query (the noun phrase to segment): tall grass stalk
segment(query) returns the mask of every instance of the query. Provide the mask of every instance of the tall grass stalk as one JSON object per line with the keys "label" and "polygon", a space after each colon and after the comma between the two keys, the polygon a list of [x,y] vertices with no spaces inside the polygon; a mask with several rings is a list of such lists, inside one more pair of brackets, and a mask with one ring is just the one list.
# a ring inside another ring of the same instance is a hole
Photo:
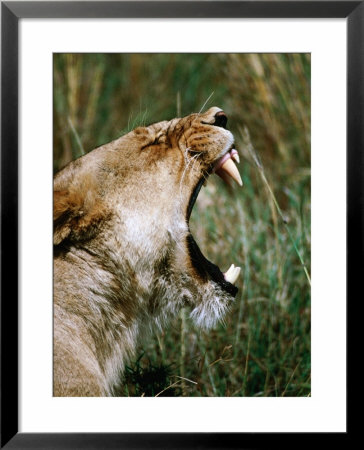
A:
{"label": "tall grass stalk", "polygon": [[185,378],[186,374],[185,368],[186,348],[186,332],[187,328],[186,323],[186,311],[183,307],[180,313],[181,325],[180,349],[181,347],[180,354],[180,371],[182,390],[182,395],[185,396],[187,395],[186,388]]}
{"label": "tall grass stalk", "polygon": [[85,154],[85,150],[84,149],[79,135],[76,130],[74,125],[70,117],[68,117],[68,122],[74,136],[78,146],[79,151],[78,152],[77,156],[81,156]]}
{"label": "tall grass stalk", "polygon": [[244,376],[243,380],[242,395],[245,396],[246,396],[246,390],[248,379],[248,366],[249,362],[250,350],[251,334],[249,332],[248,336],[248,340],[246,356],[245,363]]}
{"label": "tall grass stalk", "polygon": [[238,201],[237,205],[240,225],[241,231],[241,240],[243,248],[244,260],[244,264],[242,269],[243,275],[243,285],[241,289],[239,307],[236,326],[235,340],[234,345],[234,355],[236,358],[239,349],[238,345],[241,335],[241,326],[243,317],[244,303],[246,299],[246,293],[248,285],[250,281],[250,274],[249,245],[247,237],[248,236],[245,217],[243,209],[243,203]]}
{"label": "tall grass stalk", "polygon": [[296,365],[296,366],[292,372],[292,373],[284,390],[285,391],[283,391],[281,396],[284,397],[286,393],[287,389],[291,382],[301,361]]}

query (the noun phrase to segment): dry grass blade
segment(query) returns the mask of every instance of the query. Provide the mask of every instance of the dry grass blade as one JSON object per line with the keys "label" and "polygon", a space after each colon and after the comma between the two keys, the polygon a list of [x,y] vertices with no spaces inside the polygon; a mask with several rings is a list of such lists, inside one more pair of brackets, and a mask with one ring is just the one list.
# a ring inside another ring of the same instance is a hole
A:
{"label": "dry grass blade", "polygon": [[284,390],[282,394],[282,397],[284,397],[288,388],[289,385],[292,380],[295,373],[301,362],[300,360],[298,363],[292,372],[292,373]]}
{"label": "dry grass blade", "polygon": [[[167,391],[167,390],[177,386],[182,386],[182,382],[181,384],[180,381],[177,381],[168,386],[164,389],[155,395],[155,397],[157,397],[161,395],[163,393]],[[191,380],[187,378],[178,376],[177,375],[174,377],[181,379],[183,383],[183,381],[187,381],[189,382],[197,385],[198,383]]]}
{"label": "dry grass blade", "polygon": [[79,150],[79,155],[77,156],[81,156],[85,154],[85,152],[80,138],[78,134],[70,117],[68,117],[68,122],[74,136],[78,146]]}
{"label": "dry grass blade", "polygon": [[178,381],[175,382],[168,386],[164,389],[155,395],[155,397],[159,397],[162,393],[166,392],[167,390],[177,386],[180,386],[180,382]]}
{"label": "dry grass blade", "polygon": [[249,332],[248,338],[248,342],[246,358],[245,362],[244,375],[243,382],[242,395],[245,396],[246,396],[247,379],[248,375],[248,369],[249,357],[250,349],[251,335]]}
{"label": "dry grass blade", "polygon": [[181,313],[180,311],[181,325],[181,336],[180,341],[181,345],[180,358],[180,370],[182,382],[182,395],[186,397],[186,385],[184,380],[186,379],[185,376],[185,367],[186,347],[185,343],[186,337],[186,313],[185,308],[182,308]]}
{"label": "dry grass blade", "polygon": [[194,384],[197,385],[198,383],[185,377],[180,377],[182,376],[175,375],[176,378],[179,378]]}

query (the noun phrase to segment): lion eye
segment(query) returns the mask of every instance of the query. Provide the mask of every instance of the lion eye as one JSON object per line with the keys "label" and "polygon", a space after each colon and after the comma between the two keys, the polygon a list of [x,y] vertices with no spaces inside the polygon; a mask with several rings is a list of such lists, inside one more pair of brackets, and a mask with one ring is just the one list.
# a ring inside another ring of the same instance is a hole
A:
{"label": "lion eye", "polygon": [[188,153],[192,155],[200,154],[203,153],[202,150],[192,149],[188,149]]}

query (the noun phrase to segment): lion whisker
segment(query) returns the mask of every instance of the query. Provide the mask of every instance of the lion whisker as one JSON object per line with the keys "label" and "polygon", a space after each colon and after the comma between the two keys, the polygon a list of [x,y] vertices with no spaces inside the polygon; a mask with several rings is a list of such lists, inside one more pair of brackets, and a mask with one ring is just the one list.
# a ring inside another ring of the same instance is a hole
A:
{"label": "lion whisker", "polygon": [[208,102],[214,94],[214,90],[209,96],[205,102],[204,103],[199,112],[200,115],[201,112],[204,108]]}

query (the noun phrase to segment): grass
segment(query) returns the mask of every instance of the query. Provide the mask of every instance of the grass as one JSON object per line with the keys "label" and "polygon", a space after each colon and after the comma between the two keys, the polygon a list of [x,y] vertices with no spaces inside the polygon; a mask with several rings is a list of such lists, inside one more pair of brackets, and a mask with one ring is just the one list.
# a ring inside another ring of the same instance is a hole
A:
{"label": "grass", "polygon": [[203,253],[225,271],[233,263],[243,268],[238,284],[239,290],[232,311],[226,316],[225,323],[208,332],[196,330],[185,309],[169,329],[139,347],[137,360],[131,363],[117,393],[121,395],[150,396],[309,396],[311,391],[310,282],[310,56],[306,54],[273,54],[115,55],[100,54],[70,55],[60,54],[54,56],[54,171],[71,159],[117,137],[138,125],[183,115],[216,105],[226,110],[241,158],[240,171],[245,187],[229,189],[216,177],[211,177],[199,196],[191,216],[191,230]]}

